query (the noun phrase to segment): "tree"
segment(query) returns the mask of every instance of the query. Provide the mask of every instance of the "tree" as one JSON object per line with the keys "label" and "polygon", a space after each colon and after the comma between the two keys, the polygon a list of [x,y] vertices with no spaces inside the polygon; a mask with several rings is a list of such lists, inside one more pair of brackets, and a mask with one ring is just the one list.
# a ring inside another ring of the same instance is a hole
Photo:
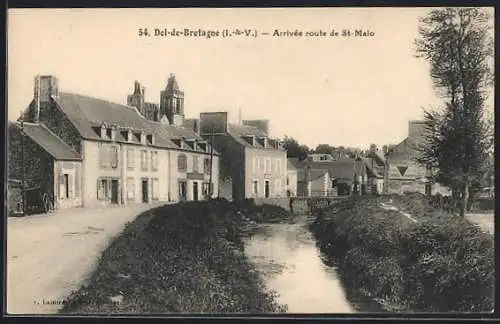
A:
{"label": "tree", "polygon": [[492,42],[488,35],[491,28],[488,14],[480,8],[445,8],[433,10],[420,21],[419,37],[416,41],[417,55],[427,60],[430,64],[430,76],[439,95],[444,99],[445,105],[441,110],[428,110],[424,112],[427,133],[424,137],[425,141],[416,148],[421,152],[417,161],[435,170],[433,180],[451,187],[454,196],[461,199],[460,214],[463,216],[468,205],[471,188],[475,189],[486,171],[485,161],[493,141],[491,127],[484,117],[484,104],[486,96],[486,90],[493,80],[489,60],[492,56],[493,50]]}
{"label": "tree", "polygon": [[300,145],[295,139],[291,137],[285,136],[284,140],[283,141],[283,146],[287,151],[287,157],[290,158],[297,158],[300,160],[304,160],[307,156],[310,151],[310,150],[307,145]]}

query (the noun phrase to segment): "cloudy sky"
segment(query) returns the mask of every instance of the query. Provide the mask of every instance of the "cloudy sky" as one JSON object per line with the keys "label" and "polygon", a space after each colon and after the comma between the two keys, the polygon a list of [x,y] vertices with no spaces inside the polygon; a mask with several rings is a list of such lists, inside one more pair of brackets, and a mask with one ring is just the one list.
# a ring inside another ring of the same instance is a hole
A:
{"label": "cloudy sky", "polygon": [[[185,110],[187,117],[195,117],[204,111],[229,111],[230,121],[237,122],[240,108],[243,119],[269,119],[272,136],[292,136],[300,142],[313,147],[321,143],[366,148],[371,143],[384,144],[397,143],[406,136],[409,120],[422,118],[422,108],[440,104],[431,86],[427,62],[414,57],[413,41],[417,35],[418,18],[428,12],[428,8],[377,8],[251,9],[27,9],[8,10],[8,119],[16,119],[33,97],[33,80],[36,74],[49,74],[58,77],[61,91],[78,93],[125,104],[127,95],[132,92],[134,79],[146,86],[146,100],[159,103],[160,91],[164,88],[169,74],[174,72],[185,95]],[[138,36],[141,28],[153,33],[155,29],[189,28],[193,30],[252,29],[259,33],[257,37],[234,36],[229,38]],[[373,37],[272,37],[276,29],[280,31],[335,31],[363,29],[374,33]]]}

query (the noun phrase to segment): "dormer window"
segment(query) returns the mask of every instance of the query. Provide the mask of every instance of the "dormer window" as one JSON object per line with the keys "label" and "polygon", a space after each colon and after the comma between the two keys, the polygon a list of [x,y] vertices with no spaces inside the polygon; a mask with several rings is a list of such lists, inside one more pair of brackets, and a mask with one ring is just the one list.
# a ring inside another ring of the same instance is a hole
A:
{"label": "dormer window", "polygon": [[113,141],[117,140],[116,139],[116,126],[111,126],[113,127],[109,128],[109,136],[110,134],[109,138]]}
{"label": "dormer window", "polygon": [[179,139],[172,139],[172,142],[180,148],[182,148],[182,141]]}
{"label": "dormer window", "polygon": [[105,125],[103,123],[101,126],[101,139],[106,139],[107,137],[107,129]]}
{"label": "dormer window", "polygon": [[140,137],[140,141],[142,145],[145,145],[146,143],[146,135],[144,131],[142,131]]}
{"label": "dormer window", "polygon": [[267,137],[260,137],[257,139],[259,144],[264,147],[267,147]]}
{"label": "dormer window", "polygon": [[154,134],[148,134],[147,136],[146,134],[147,144],[152,145],[154,145],[155,144],[154,139],[155,141]]}
{"label": "dormer window", "polygon": [[127,137],[126,135],[127,142],[132,142],[133,140],[133,133],[131,129],[130,128],[127,132]]}
{"label": "dormer window", "polygon": [[201,151],[206,152],[207,152],[207,143],[203,142],[199,142],[201,143],[198,143],[198,146]]}
{"label": "dormer window", "polygon": [[250,144],[250,145],[255,146],[255,136],[251,135],[247,136],[242,136],[242,138]]}

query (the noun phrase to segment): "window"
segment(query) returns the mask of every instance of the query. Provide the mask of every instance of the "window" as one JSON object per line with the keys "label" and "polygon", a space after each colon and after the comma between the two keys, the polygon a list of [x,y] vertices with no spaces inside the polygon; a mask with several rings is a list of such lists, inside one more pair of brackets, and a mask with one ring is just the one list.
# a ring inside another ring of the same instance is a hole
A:
{"label": "window", "polygon": [[286,180],[286,185],[288,186],[290,184],[289,181],[289,177],[287,177]]}
{"label": "window", "polygon": [[257,158],[255,157],[253,157],[252,161],[251,159],[252,165],[252,169],[253,173],[256,173],[257,169],[256,171],[257,165]]}
{"label": "window", "polygon": [[198,156],[193,156],[193,172],[194,172],[198,173],[199,171],[199,160]]}
{"label": "window", "polygon": [[213,183],[205,182],[203,184],[203,193],[205,197],[210,197],[213,192]]}
{"label": "window", "polygon": [[265,161],[265,171],[266,173],[270,173],[271,171],[271,160],[268,158],[266,158]]}
{"label": "window", "polygon": [[255,166],[256,172],[259,172],[260,170],[260,161],[259,157],[256,157],[255,162],[256,162]]}
{"label": "window", "polygon": [[178,171],[181,172],[186,172],[187,170],[187,159],[186,155],[182,154],[178,156]]}
{"label": "window", "polygon": [[134,199],[135,197],[135,179],[131,177],[127,178],[127,198],[130,199]]}
{"label": "window", "polygon": [[135,166],[135,151],[133,148],[129,148],[128,150],[127,148],[127,168],[133,170]]}
{"label": "window", "polygon": [[157,171],[158,169],[158,152],[156,151],[152,151],[151,154],[151,167],[152,171]]}
{"label": "window", "polygon": [[147,155],[148,152],[146,150],[142,150],[141,153],[141,169],[142,171],[146,171],[148,170]]}
{"label": "window", "polygon": [[204,173],[206,174],[210,174],[210,158],[205,158],[204,161]]}
{"label": "window", "polygon": [[281,161],[280,159],[276,159],[276,172],[277,174],[281,174]]}
{"label": "window", "polygon": [[99,155],[100,165],[103,169],[104,168],[108,167],[109,163],[109,151],[107,146],[103,145],[101,145],[99,149]]}
{"label": "window", "polygon": [[258,181],[256,180],[254,181],[253,182],[253,192],[254,196],[256,196],[257,198],[258,194]]}
{"label": "window", "polygon": [[70,179],[69,174],[61,174],[59,178],[59,198],[62,199],[66,199],[70,197],[70,190],[69,185]]}
{"label": "window", "polygon": [[111,157],[111,167],[113,168],[117,168],[118,166],[118,148],[116,146],[112,146],[110,151]]}
{"label": "window", "polygon": [[159,179],[157,178],[153,178],[152,180],[151,178],[152,184],[152,199],[154,200],[158,200],[159,198]]}
{"label": "window", "polygon": [[108,194],[108,183],[106,179],[100,179],[98,182],[98,186],[97,191],[98,189],[97,196],[98,200],[107,200]]}
{"label": "window", "polygon": [[278,179],[275,181],[275,185],[276,195],[279,196],[281,195],[281,181],[282,180]]}

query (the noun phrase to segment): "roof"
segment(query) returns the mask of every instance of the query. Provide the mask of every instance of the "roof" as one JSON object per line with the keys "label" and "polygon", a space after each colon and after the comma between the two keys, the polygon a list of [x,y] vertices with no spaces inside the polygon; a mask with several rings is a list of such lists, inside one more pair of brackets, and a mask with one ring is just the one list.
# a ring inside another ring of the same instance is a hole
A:
{"label": "roof", "polygon": [[[56,160],[81,160],[81,158],[77,152],[62,140],[45,126],[41,124],[24,123],[23,128],[25,134],[36,143]],[[20,129],[20,123],[11,123]]]}
{"label": "roof", "polygon": [[[331,178],[339,179],[354,180],[354,174],[356,170],[357,162],[353,159],[341,159],[333,161],[323,161],[319,162],[311,161],[307,161],[307,160],[300,162],[300,168],[303,169],[308,166],[310,167],[311,171],[316,170],[321,170],[328,171]],[[365,168],[361,168],[361,172],[365,172]],[[364,162],[362,165],[364,166]]]}
{"label": "roof", "polygon": [[[83,138],[88,139],[100,140],[99,128],[102,123],[113,124],[124,130],[131,129],[138,132],[143,131],[147,133],[155,134],[155,146],[176,149],[182,149],[172,140],[177,139],[193,139],[204,142],[203,138],[190,129],[174,125],[166,124],[150,120],[141,115],[135,107],[128,106],[82,95],[70,93],[60,92],[58,98],[54,99],[60,108],[75,126]],[[118,132],[116,138],[117,141],[126,141],[125,137]]]}
{"label": "roof", "polygon": [[176,79],[174,75],[172,73],[168,79],[166,89],[164,90],[171,91],[179,91],[179,89],[180,89]]}
{"label": "roof", "polygon": [[[309,179],[309,181],[311,181],[325,176],[325,174],[329,174],[327,170],[310,170]],[[306,171],[302,169],[297,171],[297,181],[301,182],[306,181]]]}
{"label": "roof", "polygon": [[[265,149],[280,150],[286,150],[280,146],[277,148],[273,145],[268,146],[270,147],[265,147],[256,140],[255,145],[251,145],[249,142],[244,139],[244,137],[249,136],[254,136],[257,138],[269,138],[265,132],[254,126],[245,125],[239,124],[228,124],[228,131],[229,135],[242,145],[248,147]],[[277,141],[273,139],[269,139],[270,142]]]}

